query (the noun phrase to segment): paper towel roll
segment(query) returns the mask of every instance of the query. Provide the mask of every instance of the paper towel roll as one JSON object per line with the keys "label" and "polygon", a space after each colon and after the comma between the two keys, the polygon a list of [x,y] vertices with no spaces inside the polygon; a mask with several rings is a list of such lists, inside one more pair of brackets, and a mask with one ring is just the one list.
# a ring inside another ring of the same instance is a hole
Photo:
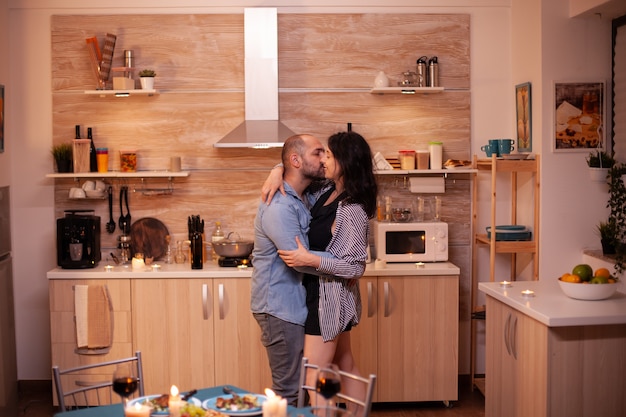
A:
{"label": "paper towel roll", "polygon": [[445,181],[443,177],[409,177],[410,185],[410,191],[413,193],[445,193]]}

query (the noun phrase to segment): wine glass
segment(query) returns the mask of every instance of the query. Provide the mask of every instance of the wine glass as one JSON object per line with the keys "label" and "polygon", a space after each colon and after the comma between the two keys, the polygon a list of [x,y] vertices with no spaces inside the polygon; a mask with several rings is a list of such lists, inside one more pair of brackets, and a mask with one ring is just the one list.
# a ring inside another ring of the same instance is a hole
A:
{"label": "wine glass", "polygon": [[138,389],[138,379],[133,364],[127,363],[118,364],[113,375],[112,388],[114,392],[121,396],[124,409],[126,408],[128,402],[128,398]]}
{"label": "wine glass", "polygon": [[323,396],[328,402],[328,407],[331,408],[335,406],[332,400],[333,397],[341,391],[341,378],[336,364],[330,364],[324,367],[323,367],[318,370],[316,384],[316,392]]}

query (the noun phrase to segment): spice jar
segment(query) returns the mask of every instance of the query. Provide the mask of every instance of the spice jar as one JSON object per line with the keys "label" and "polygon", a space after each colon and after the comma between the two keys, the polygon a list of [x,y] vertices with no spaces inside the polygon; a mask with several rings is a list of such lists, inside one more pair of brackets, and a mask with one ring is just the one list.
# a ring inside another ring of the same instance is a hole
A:
{"label": "spice jar", "polygon": [[403,150],[399,152],[399,156],[400,166],[402,170],[415,170],[415,158],[416,152],[413,150]]}

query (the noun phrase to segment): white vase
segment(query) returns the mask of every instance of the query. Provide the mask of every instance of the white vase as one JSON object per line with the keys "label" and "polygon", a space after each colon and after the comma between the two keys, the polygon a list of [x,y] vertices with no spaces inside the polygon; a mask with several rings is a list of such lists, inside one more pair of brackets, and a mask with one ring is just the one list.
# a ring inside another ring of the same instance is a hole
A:
{"label": "white vase", "polygon": [[154,89],[154,77],[140,77],[140,81],[142,89],[146,90],[150,90]]}
{"label": "white vase", "polygon": [[389,86],[389,80],[385,73],[381,70],[376,77],[374,83],[374,84],[376,88],[384,88]]}
{"label": "white vase", "polygon": [[608,182],[607,178],[609,169],[607,168],[603,168],[589,167],[589,174],[592,181],[604,182]]}

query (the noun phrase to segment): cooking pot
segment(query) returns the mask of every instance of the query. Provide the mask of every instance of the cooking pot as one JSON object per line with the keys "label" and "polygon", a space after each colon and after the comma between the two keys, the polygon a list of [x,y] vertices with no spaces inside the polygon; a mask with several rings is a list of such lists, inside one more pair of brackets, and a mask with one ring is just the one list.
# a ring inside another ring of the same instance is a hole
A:
{"label": "cooking pot", "polygon": [[246,258],[250,256],[252,252],[253,248],[253,241],[235,240],[231,240],[231,236],[234,232],[230,232],[226,238],[216,242],[212,242],[215,252],[220,256],[230,258]]}

